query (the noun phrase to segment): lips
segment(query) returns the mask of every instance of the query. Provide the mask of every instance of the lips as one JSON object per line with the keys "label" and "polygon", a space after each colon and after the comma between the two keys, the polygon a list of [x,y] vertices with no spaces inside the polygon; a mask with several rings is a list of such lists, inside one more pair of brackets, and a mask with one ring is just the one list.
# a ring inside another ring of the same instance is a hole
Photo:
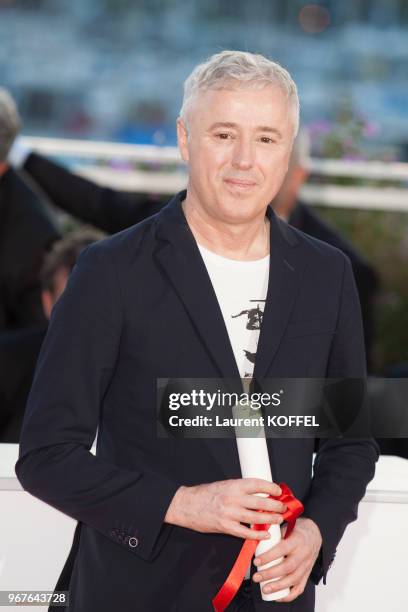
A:
{"label": "lips", "polygon": [[228,178],[224,181],[231,185],[243,188],[249,188],[255,186],[256,184],[255,182],[241,179]]}

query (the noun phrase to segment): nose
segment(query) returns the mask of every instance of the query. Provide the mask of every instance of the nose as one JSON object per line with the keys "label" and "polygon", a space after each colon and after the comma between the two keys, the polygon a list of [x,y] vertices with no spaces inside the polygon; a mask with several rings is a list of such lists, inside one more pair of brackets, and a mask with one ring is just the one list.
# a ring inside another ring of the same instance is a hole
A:
{"label": "nose", "polygon": [[233,155],[232,163],[233,167],[239,170],[247,170],[251,169],[254,164],[254,154],[253,143],[248,139],[244,139],[242,138],[237,140],[234,148]]}

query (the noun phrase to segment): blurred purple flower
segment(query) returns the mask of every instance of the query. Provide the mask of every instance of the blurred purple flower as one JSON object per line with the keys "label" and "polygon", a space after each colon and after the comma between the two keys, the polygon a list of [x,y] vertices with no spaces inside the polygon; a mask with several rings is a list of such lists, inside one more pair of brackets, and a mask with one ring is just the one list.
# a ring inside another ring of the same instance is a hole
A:
{"label": "blurred purple flower", "polygon": [[347,149],[351,149],[353,148],[355,144],[355,140],[353,138],[349,137],[343,140],[343,146]]}
{"label": "blurred purple flower", "polygon": [[320,134],[327,134],[331,132],[333,128],[333,123],[329,121],[322,119],[309,124],[308,129],[310,136],[316,136]]}
{"label": "blurred purple flower", "polygon": [[367,138],[377,135],[379,131],[379,125],[371,122],[365,121],[364,123],[363,132],[364,136],[369,137]]}
{"label": "blurred purple flower", "polygon": [[130,161],[126,159],[122,158],[112,158],[110,161],[110,167],[116,170],[123,171],[127,171],[132,169],[132,165]]}
{"label": "blurred purple flower", "polygon": [[362,161],[367,159],[368,158],[360,153],[349,153],[347,154],[342,156],[342,160],[343,159],[347,161]]}

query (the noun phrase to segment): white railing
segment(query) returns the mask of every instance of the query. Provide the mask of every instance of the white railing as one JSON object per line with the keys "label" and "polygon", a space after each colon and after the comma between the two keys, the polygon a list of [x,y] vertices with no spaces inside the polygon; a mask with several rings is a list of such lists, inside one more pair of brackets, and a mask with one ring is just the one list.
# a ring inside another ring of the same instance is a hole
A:
{"label": "white railing", "polygon": [[[35,137],[23,137],[23,145],[45,155],[71,157],[76,160],[75,171],[84,176],[101,184],[128,191],[141,191],[159,193],[172,193],[184,188],[187,180],[186,168],[176,147],[162,147],[150,145],[135,145],[118,143]],[[328,177],[358,177],[370,180],[388,180],[401,183],[401,186],[343,186],[332,183],[322,185],[310,183],[303,186],[301,193],[303,199],[311,204],[334,207],[408,212],[408,163],[372,161],[350,161],[346,160],[310,158],[304,163],[313,174]],[[89,160],[102,161],[119,160],[153,164],[151,171],[131,170],[120,170],[109,167],[89,164]],[[161,170],[160,166],[170,164],[175,167],[175,171]],[[87,160],[87,164],[82,166],[79,160]]]}

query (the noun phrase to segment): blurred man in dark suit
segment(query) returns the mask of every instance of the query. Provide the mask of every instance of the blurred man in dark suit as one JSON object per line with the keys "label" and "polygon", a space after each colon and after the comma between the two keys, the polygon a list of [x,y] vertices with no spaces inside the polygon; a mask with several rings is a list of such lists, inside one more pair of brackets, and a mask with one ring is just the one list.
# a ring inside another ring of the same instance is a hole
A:
{"label": "blurred man in dark suit", "polygon": [[39,272],[45,252],[60,235],[57,228],[49,216],[38,196],[16,171],[11,168],[8,162],[8,154],[20,127],[20,120],[15,103],[7,91],[0,88],[0,331],[28,327],[34,325],[43,325],[45,321],[41,303],[41,289],[39,279]]}
{"label": "blurred man in dark suit", "polygon": [[[41,346],[47,330],[47,324],[22,330],[10,331],[0,335],[0,443],[18,443],[27,400]],[[46,320],[50,319],[52,308],[64,290],[69,276],[79,254],[85,247],[102,237],[102,233],[92,230],[80,230],[54,244],[52,250],[46,255],[41,273],[42,288],[41,295],[43,309]]]}
{"label": "blurred man in dark suit", "polygon": [[339,249],[349,257],[352,267],[359,295],[362,314],[368,371],[372,370],[373,360],[372,355],[375,335],[374,316],[375,297],[379,287],[379,280],[376,271],[354,247],[351,243],[341,236],[338,231],[329,225],[309,206],[301,200],[300,191],[309,174],[307,169],[308,141],[305,134],[300,134],[295,143],[288,171],[283,184],[272,204],[274,210],[280,217],[296,228]]}

